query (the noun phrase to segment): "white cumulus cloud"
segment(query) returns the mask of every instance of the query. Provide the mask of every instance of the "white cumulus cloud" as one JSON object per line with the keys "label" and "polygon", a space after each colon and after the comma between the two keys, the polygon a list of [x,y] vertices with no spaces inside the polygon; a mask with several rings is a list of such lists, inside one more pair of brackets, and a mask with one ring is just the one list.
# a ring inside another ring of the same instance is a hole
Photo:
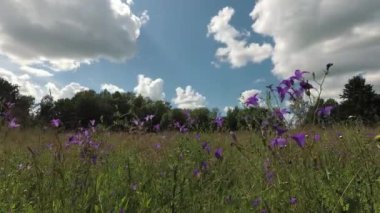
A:
{"label": "white cumulus cloud", "polygon": [[226,62],[230,63],[233,68],[238,68],[246,65],[251,62],[252,63],[258,63],[270,57],[272,52],[272,46],[267,43],[261,45],[257,43],[249,43],[243,38],[251,35],[245,31],[240,32],[230,25],[230,21],[235,12],[233,8],[226,7],[219,11],[217,15],[212,18],[208,26],[208,36],[212,35],[216,41],[225,45],[225,47],[221,47],[217,49],[215,55],[218,60],[222,62]]}
{"label": "white cumulus cloud", "polygon": [[19,90],[22,95],[28,95],[32,96],[36,98],[36,100],[40,100],[44,93],[44,91],[39,85],[34,83],[30,81],[30,76],[27,74],[17,75],[15,74],[11,71],[1,68],[0,69],[0,77],[12,84],[18,85],[19,86]]}
{"label": "white cumulus cloud", "polygon": [[234,109],[234,107],[232,106],[225,106],[223,110],[224,113],[227,114],[227,112]]}
{"label": "white cumulus cloud", "polygon": [[76,93],[82,91],[90,89],[84,86],[83,86],[78,83],[72,82],[60,88],[53,83],[49,82],[44,86],[41,86],[33,81],[29,75],[27,74],[18,75],[13,72],[6,69],[0,68],[0,77],[4,79],[12,84],[19,86],[19,90],[22,95],[29,95],[34,97],[37,103],[39,102],[43,96],[51,94],[55,100],[62,98],[69,98],[73,97]]}
{"label": "white cumulus cloud", "polygon": [[188,85],[184,90],[180,87],[176,88],[176,97],[172,100],[174,104],[176,104],[178,108],[185,109],[192,109],[204,107],[206,106],[206,97],[195,91],[192,87]]}
{"label": "white cumulus cloud", "polygon": [[274,65],[273,72],[279,78],[290,76],[295,69],[320,72],[328,62],[334,63],[325,85],[325,97],[336,97],[342,93],[343,86],[352,75],[363,74],[367,81],[373,84],[378,92],[380,91],[380,65],[377,61],[380,57],[380,1],[376,0],[347,1],[343,0],[324,0],[320,1],[310,0],[260,0],[255,5],[251,14],[253,21],[252,27],[255,32],[272,37],[275,44],[272,59]]}
{"label": "white cumulus cloud", "polygon": [[126,4],[123,0],[66,0],[62,1],[52,0],[30,0],[26,1],[10,0],[0,0],[0,54],[9,58],[13,62],[23,66],[28,66],[37,65],[40,67],[45,67],[55,71],[70,70],[76,69],[83,63],[89,63],[101,59],[106,59],[112,61],[123,61],[134,56],[136,49],[136,45],[142,25],[148,21],[149,17],[146,11],[139,15],[134,14],[131,7],[133,1],[128,0]]}
{"label": "white cumulus cloud", "polygon": [[122,93],[126,91],[125,90],[115,85],[107,83],[105,83],[101,85],[101,90],[106,90],[111,93],[120,92]]}
{"label": "white cumulus cloud", "polygon": [[165,94],[163,90],[164,81],[160,78],[154,80],[150,78],[143,75],[138,75],[138,83],[136,87],[134,88],[134,92],[138,95],[149,98],[152,100],[164,100],[165,98]]}
{"label": "white cumulus cloud", "polygon": [[70,98],[74,96],[77,93],[83,91],[88,90],[90,89],[86,87],[79,84],[80,83],[72,82],[70,83],[61,88],[60,88],[53,83],[50,82],[45,85],[45,88],[49,95],[51,92],[51,94],[55,100],[60,99],[66,98]]}
{"label": "white cumulus cloud", "polygon": [[37,68],[30,67],[28,66],[22,66],[21,65],[20,70],[25,72],[31,75],[38,77],[49,77],[53,76],[53,74],[45,70]]}

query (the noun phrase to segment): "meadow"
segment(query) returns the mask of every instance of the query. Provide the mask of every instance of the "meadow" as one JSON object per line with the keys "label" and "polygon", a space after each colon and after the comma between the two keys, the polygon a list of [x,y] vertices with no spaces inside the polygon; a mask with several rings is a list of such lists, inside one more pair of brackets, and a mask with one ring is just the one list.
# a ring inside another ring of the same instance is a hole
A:
{"label": "meadow", "polygon": [[[217,131],[208,133],[165,131],[157,133],[143,133],[111,132],[91,125],[87,128],[72,132],[68,132],[58,127],[48,127],[44,129],[9,129],[2,127],[0,135],[0,212],[7,212],[380,212],[380,143],[373,139],[380,129],[366,128],[361,125],[329,126],[324,129],[313,127],[291,130],[282,136],[290,142],[283,146],[269,146],[271,140],[262,138],[257,130],[248,131],[228,132]],[[297,132],[302,132],[305,136],[304,145],[291,137]],[[275,137],[275,132],[268,132],[268,138]]]}

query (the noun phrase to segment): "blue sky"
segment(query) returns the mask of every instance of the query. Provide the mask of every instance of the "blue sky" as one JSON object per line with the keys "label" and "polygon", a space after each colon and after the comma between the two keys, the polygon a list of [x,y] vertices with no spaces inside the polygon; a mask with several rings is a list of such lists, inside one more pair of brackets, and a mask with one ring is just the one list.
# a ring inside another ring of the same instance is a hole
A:
{"label": "blue sky", "polygon": [[121,88],[125,91],[135,91],[141,95],[160,100],[165,92],[165,100],[171,102],[174,107],[218,107],[221,111],[227,106],[239,105],[238,99],[241,93],[264,91],[266,85],[278,83],[278,79],[291,75],[296,68],[312,72],[320,72],[328,62],[334,62],[334,68],[326,82],[323,97],[339,98],[343,85],[353,75],[361,74],[373,85],[376,91],[380,91],[380,66],[377,61],[380,56],[380,2],[376,0],[365,0],[347,5],[343,0],[316,1],[312,0],[263,0],[257,1],[211,0],[172,1],[164,0],[84,0],[49,1],[31,0],[21,4],[12,0],[2,0],[0,4],[0,76],[13,83],[19,85],[22,93],[34,96],[38,100],[49,92],[56,98],[72,97],[76,92],[88,89],[100,90],[106,83],[110,89]]}
{"label": "blue sky", "polygon": [[[104,82],[111,83],[132,92],[137,83],[137,75],[142,74],[154,79],[161,77],[164,81],[164,91],[168,101],[175,97],[175,88],[191,85],[194,89],[207,98],[207,106],[222,109],[226,106],[233,106],[238,104],[238,98],[243,91],[254,88],[261,89],[270,82],[276,82],[276,78],[269,72],[272,68],[271,61],[267,60],[259,64],[250,64],[242,68],[232,69],[229,64],[221,64],[220,69],[212,65],[210,61],[215,61],[215,51],[220,45],[207,35],[207,26],[211,18],[217,14],[219,10],[228,5],[235,7],[236,13],[231,23],[238,29],[250,30],[252,22],[249,15],[253,7],[252,1],[228,1],[212,0],[208,1],[198,0],[191,1],[139,0],[134,3],[133,8],[137,14],[148,9],[150,20],[141,28],[141,36],[138,41],[138,50],[134,58],[122,63],[112,63],[105,60],[86,66],[82,66],[74,73],[63,73],[56,78],[65,84],[74,80],[90,88],[99,89],[99,85]],[[256,35],[249,39],[260,42],[265,38]],[[258,78],[266,79],[266,83],[254,83]]]}

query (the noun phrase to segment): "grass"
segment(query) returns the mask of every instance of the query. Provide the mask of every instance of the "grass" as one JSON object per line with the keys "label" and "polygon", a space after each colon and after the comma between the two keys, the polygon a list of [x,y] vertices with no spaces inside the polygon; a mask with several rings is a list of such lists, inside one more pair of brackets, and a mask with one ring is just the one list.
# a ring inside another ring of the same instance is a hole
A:
{"label": "grass", "polygon": [[[139,134],[113,133],[98,130],[93,136],[93,140],[102,141],[99,149],[93,149],[76,146],[64,147],[65,143],[70,134],[52,129],[43,131],[38,129],[20,130],[1,130],[0,139],[0,212],[199,212],[260,212],[264,210],[271,212],[380,212],[380,144],[372,139],[369,133],[379,133],[379,129],[368,129],[358,126],[348,127],[336,126],[325,130],[311,128],[300,130],[309,134],[306,147],[302,149],[292,141],[286,148],[271,150],[264,146],[259,136],[253,132],[237,132],[238,146],[231,145],[232,139],[228,133],[202,133],[199,141],[194,137],[195,133],[182,134],[175,132],[165,132],[158,134]],[[223,147],[223,159],[218,159],[213,155],[217,147]],[[200,146],[203,141],[208,141],[212,149],[210,154]],[[313,142],[312,138],[315,132],[321,133],[321,141]],[[289,204],[292,197],[296,198],[296,204]],[[207,168],[202,167],[202,162],[207,162]],[[258,201],[253,205],[254,199]]]}

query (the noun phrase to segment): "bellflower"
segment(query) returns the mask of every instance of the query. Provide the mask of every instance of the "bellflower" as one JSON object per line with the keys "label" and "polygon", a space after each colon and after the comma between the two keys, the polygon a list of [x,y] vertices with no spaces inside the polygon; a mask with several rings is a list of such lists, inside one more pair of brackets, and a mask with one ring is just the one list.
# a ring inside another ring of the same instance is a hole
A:
{"label": "bellflower", "polygon": [[211,150],[211,149],[208,143],[207,142],[203,142],[201,146],[202,146],[202,149],[208,152],[209,154]]}
{"label": "bellflower", "polygon": [[317,115],[320,117],[327,117],[331,115],[331,112],[334,107],[332,106],[324,106],[320,108],[319,108],[317,112]]}
{"label": "bellflower", "polygon": [[258,93],[257,93],[253,95],[248,97],[245,101],[244,104],[248,107],[254,106],[258,106],[259,104],[259,98],[257,97],[258,95]]}
{"label": "bellflower", "polygon": [[160,124],[157,124],[153,126],[153,130],[157,132],[161,131],[160,130]]}
{"label": "bellflower", "polygon": [[214,154],[217,159],[223,159],[223,148],[217,148]]}
{"label": "bellflower", "polygon": [[305,71],[295,70],[295,72],[293,76],[290,78],[292,79],[300,81],[303,79],[303,74],[308,73],[310,72]]}
{"label": "bellflower", "polygon": [[157,143],[153,145],[156,150],[162,149],[161,148],[161,144],[159,143]]}
{"label": "bellflower", "polygon": [[261,199],[259,198],[257,198],[251,201],[251,206],[255,208],[257,208],[261,203]]}
{"label": "bellflower", "polygon": [[319,134],[315,134],[314,137],[314,142],[316,142],[320,141],[321,138]]}
{"label": "bellflower", "polygon": [[297,198],[295,197],[291,197],[289,201],[290,204],[293,205],[297,204]]}
{"label": "bellflower", "polygon": [[193,176],[199,178],[201,175],[201,173],[199,169],[194,169],[193,172]]}
{"label": "bellflower", "polygon": [[287,93],[288,93],[288,89],[290,88],[286,88],[285,86],[285,88],[278,86],[277,88],[277,92],[280,97],[281,102],[283,102]]}
{"label": "bellflower", "polygon": [[207,170],[208,168],[209,167],[207,162],[206,161],[202,161],[201,164],[201,169],[203,170]]}
{"label": "bellflower", "polygon": [[50,122],[53,127],[59,127],[61,124],[61,120],[59,119],[52,119],[51,122]]}
{"label": "bellflower", "polygon": [[286,80],[282,80],[280,84],[285,85],[286,88],[291,88],[294,83],[292,79],[284,79]]}
{"label": "bellflower", "polygon": [[285,119],[284,114],[290,113],[290,111],[285,108],[281,109],[279,108],[275,108],[273,112],[273,115],[279,119],[279,120],[283,120]]}
{"label": "bellflower", "polygon": [[216,123],[217,128],[221,128],[223,125],[224,120],[223,117],[219,116],[217,116],[214,120],[215,125]]}
{"label": "bellflower", "polygon": [[303,133],[299,133],[294,135],[293,134],[292,139],[296,141],[297,145],[301,147],[302,148],[306,147],[305,146],[306,140],[306,135]]}
{"label": "bellflower", "polygon": [[20,127],[20,123],[19,125],[16,121],[16,118],[12,118],[9,122],[8,124],[8,128],[12,129]]}
{"label": "bellflower", "polygon": [[201,137],[200,133],[198,131],[195,135],[196,140],[199,141]]}
{"label": "bellflower", "polygon": [[144,119],[146,120],[144,121],[149,121],[153,119],[154,117],[154,115],[147,115]]}
{"label": "bellflower", "polygon": [[282,136],[286,131],[287,133],[287,129],[277,125],[273,127],[275,128],[273,129],[275,129],[278,136]]}
{"label": "bellflower", "polygon": [[286,139],[281,137],[277,137],[277,138],[272,139],[270,145],[272,149],[276,148],[277,147],[282,148],[286,147],[288,143]]}
{"label": "bellflower", "polygon": [[309,81],[301,81],[300,84],[301,88],[305,90],[309,90],[313,88],[313,86],[312,85],[307,82]]}

